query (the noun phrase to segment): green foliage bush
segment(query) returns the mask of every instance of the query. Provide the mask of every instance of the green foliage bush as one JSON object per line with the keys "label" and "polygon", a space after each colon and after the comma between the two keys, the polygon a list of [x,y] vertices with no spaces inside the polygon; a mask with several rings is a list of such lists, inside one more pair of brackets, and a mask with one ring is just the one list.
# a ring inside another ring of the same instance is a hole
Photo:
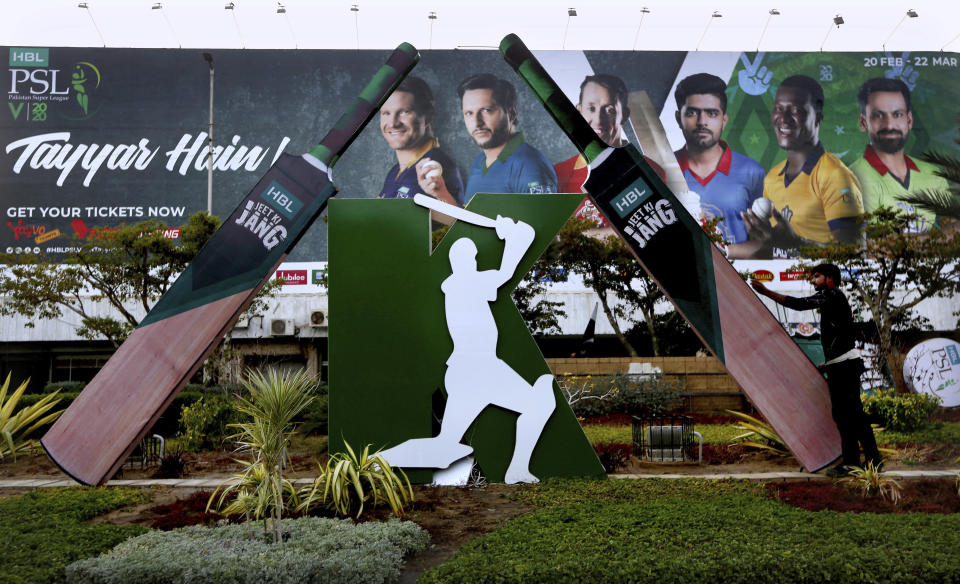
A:
{"label": "green foliage bush", "polygon": [[201,394],[207,393],[210,394],[220,394],[226,396],[243,394],[245,390],[241,383],[226,383],[210,385],[205,385],[197,383],[187,383],[182,390],[185,392],[193,392]]}
{"label": "green foliage bush", "polygon": [[202,396],[191,404],[182,406],[180,413],[180,425],[181,431],[179,435],[181,448],[187,452],[195,452],[206,449],[222,449],[232,432],[228,426],[236,421],[237,415],[228,398],[214,394],[210,394]]}
{"label": "green foliage bush", "polygon": [[602,443],[593,445],[595,451],[599,460],[607,473],[614,473],[625,466],[631,454],[632,446],[628,443]]}
{"label": "green foliage bush", "polygon": [[180,430],[180,419],[182,411],[184,407],[192,404],[204,396],[203,392],[185,390],[180,392],[173,400],[166,410],[154,425],[150,433],[168,437],[176,436]]}
{"label": "green foliage bush", "polygon": [[44,394],[51,393],[61,389],[61,395],[68,393],[77,393],[81,392],[88,382],[82,381],[63,381],[57,382],[47,383],[40,392]]}
{"label": "green foliage bush", "polygon": [[243,390],[240,384],[228,384],[205,387],[199,384],[187,384],[184,389],[176,397],[151,430],[151,433],[159,434],[166,437],[171,437],[177,435],[181,429],[180,422],[183,408],[191,405],[205,396],[210,396],[214,398],[226,398],[230,396],[240,394]]}
{"label": "green foliage bush", "polygon": [[634,376],[620,374],[610,376],[598,376],[594,378],[592,390],[586,395],[601,396],[613,388],[614,394],[606,399],[583,399],[573,404],[572,408],[577,416],[586,418],[616,414],[647,415],[656,415],[683,407],[678,384],[664,381],[658,376],[639,380]]}
{"label": "green foliage bush", "polygon": [[328,407],[329,395],[320,395],[315,398],[296,421],[299,421],[298,432],[303,435],[326,435],[328,431]]}
{"label": "green foliage bush", "polygon": [[520,489],[519,498],[542,505],[541,509],[508,522],[504,528],[467,543],[451,559],[421,576],[420,582],[636,582],[719,582],[761,584],[769,582],[954,582],[960,580],[960,517],[950,515],[807,512],[764,497],[761,486],[726,482],[617,479],[604,481],[551,481]]}
{"label": "green foliage bush", "polygon": [[924,394],[897,394],[893,389],[862,397],[865,411],[868,415],[877,419],[881,426],[894,431],[913,431],[921,428],[929,422],[930,418],[939,408],[939,398]]}
{"label": "green foliage bush", "polygon": [[87,523],[89,519],[112,510],[148,500],[140,491],[132,489],[57,488],[36,490],[26,495],[0,499],[0,541],[5,542],[0,548],[1,581],[8,584],[58,583],[64,581],[64,570],[66,565],[76,560],[96,555],[111,548],[128,537],[140,534],[148,530],[140,525],[119,526]]}
{"label": "green foliage bush", "polygon": [[355,525],[348,520],[307,517],[280,521],[285,536],[282,544],[271,544],[261,530],[245,524],[209,528],[198,526],[163,532],[152,532],[120,544],[104,556],[78,561],[67,567],[67,579],[74,584],[101,584],[116,582],[203,584],[234,583],[311,583],[315,582],[378,583],[398,578],[404,556],[424,550],[429,542],[429,534],[414,523],[395,520]]}
{"label": "green foliage bush", "polygon": [[[47,394],[42,394],[24,393],[19,400],[19,405],[24,406],[29,406],[34,404],[43,399]],[[79,392],[73,392],[71,393],[62,393],[57,395],[60,400],[58,406],[59,408],[64,409],[79,395]]]}

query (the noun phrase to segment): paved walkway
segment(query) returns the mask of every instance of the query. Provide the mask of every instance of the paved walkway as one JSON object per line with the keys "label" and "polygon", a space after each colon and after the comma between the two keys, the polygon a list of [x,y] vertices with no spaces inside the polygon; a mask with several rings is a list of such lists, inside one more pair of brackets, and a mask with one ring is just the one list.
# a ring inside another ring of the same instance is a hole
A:
{"label": "paved walkway", "polygon": [[[787,481],[826,481],[831,479],[822,473],[788,472],[686,474],[656,474],[652,473],[608,475],[615,479],[648,479],[652,478],[669,479],[742,480],[768,481],[772,482]],[[224,483],[225,477],[217,478],[108,480],[107,486],[120,486],[135,487],[160,486],[198,490],[216,488]],[[0,489],[47,488],[77,486],[76,482],[70,479],[54,478],[26,478],[16,479],[0,480]],[[960,472],[960,468],[952,469],[921,469],[913,470],[901,469],[888,471],[883,474],[893,478],[906,480],[940,478],[955,478]],[[300,486],[313,483],[313,478],[293,479],[294,484]]]}

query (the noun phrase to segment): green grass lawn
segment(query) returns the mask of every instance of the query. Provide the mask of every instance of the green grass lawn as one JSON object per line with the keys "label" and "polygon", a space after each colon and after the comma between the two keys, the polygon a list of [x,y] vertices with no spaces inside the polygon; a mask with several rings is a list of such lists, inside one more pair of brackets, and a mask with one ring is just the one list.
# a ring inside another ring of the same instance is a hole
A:
{"label": "green grass lawn", "polygon": [[920,429],[910,432],[898,432],[885,430],[876,432],[876,437],[879,444],[886,445],[901,443],[936,444],[960,444],[960,422],[934,422]]}
{"label": "green grass lawn", "polygon": [[516,498],[539,507],[536,511],[508,522],[505,527],[466,544],[448,561],[422,575],[421,582],[665,582],[742,582],[752,584],[771,582],[951,582],[960,580],[960,516],[950,515],[808,512],[765,498],[762,484],[738,482],[643,480],[553,480],[519,489]]}
{"label": "green grass lawn", "polygon": [[149,500],[145,494],[135,489],[64,488],[60,489],[39,489],[26,495],[0,499],[0,541],[4,542],[0,549],[0,581],[10,584],[30,584],[63,582],[66,565],[78,559],[94,556],[109,549],[127,538],[148,531],[145,527],[134,525],[121,526],[87,523],[89,519],[112,510]]}
{"label": "green grass lawn", "polygon": [[[960,444],[960,422],[932,422],[925,427],[911,432],[876,431],[877,442],[882,445],[891,445],[899,443],[936,444]],[[631,443],[631,428],[629,424],[614,425],[589,424],[582,426],[591,444],[610,443]],[[728,444],[737,436],[745,433],[731,424],[696,424],[694,430],[701,433],[705,444],[721,445]]]}
{"label": "green grass lawn", "polygon": [[[624,443],[629,445],[632,441],[631,428],[630,424],[614,425],[587,424],[583,426],[584,431],[591,444],[610,443]],[[745,432],[729,424],[703,424],[694,426],[694,430],[701,433],[705,444],[721,445],[728,444],[733,438]]]}

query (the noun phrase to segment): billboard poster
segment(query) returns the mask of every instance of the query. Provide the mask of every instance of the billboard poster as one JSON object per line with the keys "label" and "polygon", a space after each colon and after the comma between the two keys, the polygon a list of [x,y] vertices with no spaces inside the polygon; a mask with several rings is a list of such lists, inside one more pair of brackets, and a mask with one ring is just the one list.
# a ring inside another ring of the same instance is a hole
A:
{"label": "billboard poster", "polygon": [[[679,166],[705,217],[719,217],[731,257],[759,260],[793,259],[799,244],[839,240],[856,235],[856,216],[881,204],[896,205],[899,192],[946,187],[917,156],[932,149],[956,154],[956,103],[960,102],[958,59],[955,53],[728,53],[557,51],[536,54],[607,142],[635,142],[662,167]],[[0,209],[4,215],[0,250],[14,254],[41,253],[57,257],[120,226],[155,218],[171,226],[168,236],[175,239],[190,214],[207,208],[210,68],[201,50],[2,47],[7,57],[6,106],[0,114]],[[496,51],[426,51],[412,75],[422,81],[402,100],[389,102],[337,164],[333,176],[342,197],[411,197],[419,191],[462,204],[476,192],[576,192],[587,173],[573,146]],[[213,213],[225,218],[283,151],[296,154],[310,150],[389,52],[312,50],[211,50],[214,68]],[[316,222],[287,259],[299,262],[327,261],[327,224]],[[660,119],[673,161],[649,151],[644,124],[630,122],[648,111]],[[504,88],[484,93],[488,75],[516,89],[516,105],[503,109],[505,119],[488,119],[487,96],[510,102]],[[761,246],[741,214],[753,208],[766,227]],[[921,232],[936,224],[936,217],[920,214],[914,228]],[[625,93],[619,112],[602,98]],[[498,139],[504,147],[493,161],[484,156]],[[772,278],[794,277],[776,264]],[[789,238],[775,226],[789,223]],[[579,85],[595,74],[593,85]]]}

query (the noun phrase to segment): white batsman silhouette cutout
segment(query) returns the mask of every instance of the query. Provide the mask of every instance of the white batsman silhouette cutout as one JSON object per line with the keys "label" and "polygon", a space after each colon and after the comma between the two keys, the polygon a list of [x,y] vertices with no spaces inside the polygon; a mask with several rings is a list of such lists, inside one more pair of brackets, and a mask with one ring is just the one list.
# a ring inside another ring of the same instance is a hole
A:
{"label": "white batsman silhouette cutout", "polygon": [[[447,400],[439,435],[435,437],[410,439],[381,453],[390,464],[394,466],[443,469],[472,453],[472,447],[460,443],[466,430],[487,406],[494,405],[518,413],[515,448],[505,475],[506,483],[534,482],[538,480],[529,470],[530,458],[545,425],[555,408],[552,374],[541,375],[532,386],[496,354],[498,331],[489,303],[496,300],[498,288],[511,279],[522,257],[532,243],[535,233],[531,225],[500,216],[495,220],[457,208],[450,215],[484,226],[494,227],[499,238],[504,241],[504,253],[500,268],[496,270],[478,271],[476,261],[477,247],[471,239],[461,238],[453,243],[448,254],[453,273],[440,285],[445,297],[445,316],[454,347],[446,363],[445,384]],[[428,205],[444,213],[435,200]]]}

